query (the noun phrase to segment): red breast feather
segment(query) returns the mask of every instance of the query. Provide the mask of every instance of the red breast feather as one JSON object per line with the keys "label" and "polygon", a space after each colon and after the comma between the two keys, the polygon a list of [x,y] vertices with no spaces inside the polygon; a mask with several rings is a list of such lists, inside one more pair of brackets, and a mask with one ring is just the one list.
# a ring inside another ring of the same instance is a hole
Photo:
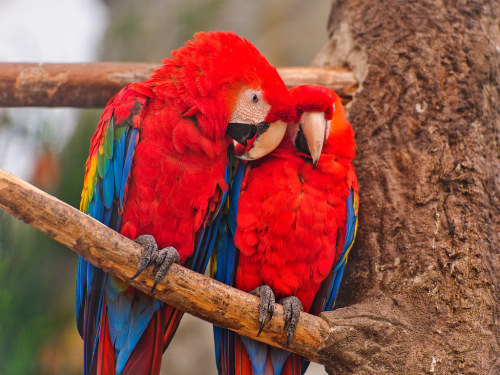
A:
{"label": "red breast feather", "polygon": [[[240,251],[239,263],[236,275],[236,287],[248,292],[263,284],[269,285],[275,292],[277,298],[293,295],[300,299],[307,312],[321,283],[327,277],[338,256],[336,246],[338,228],[345,227],[346,215],[346,199],[353,180],[354,169],[351,160],[355,155],[354,132],[345,117],[345,113],[339,97],[326,88],[330,99],[319,96],[319,100],[298,109],[309,111],[323,111],[334,102],[336,108],[334,112],[326,115],[332,118],[330,134],[317,165],[313,171],[311,161],[298,152],[287,136],[273,153],[261,161],[256,162],[249,173],[241,192],[239,202],[235,243]],[[318,98],[317,92],[311,98]]]}
{"label": "red breast feather", "polygon": [[153,93],[144,114],[139,143],[136,148],[127,195],[126,207],[123,218],[122,234],[134,238],[141,234],[153,234],[160,246],[175,246],[180,253],[182,262],[192,254],[196,232],[206,219],[207,211],[214,207],[213,200],[218,198],[218,191],[228,189],[224,180],[227,163],[227,150],[231,140],[224,135],[237,92],[244,86],[261,87],[269,98],[269,103],[274,106],[272,117],[284,111],[290,114],[290,95],[275,68],[270,65],[251,43],[231,32],[197,33],[194,39],[173,53],[144,85]]}

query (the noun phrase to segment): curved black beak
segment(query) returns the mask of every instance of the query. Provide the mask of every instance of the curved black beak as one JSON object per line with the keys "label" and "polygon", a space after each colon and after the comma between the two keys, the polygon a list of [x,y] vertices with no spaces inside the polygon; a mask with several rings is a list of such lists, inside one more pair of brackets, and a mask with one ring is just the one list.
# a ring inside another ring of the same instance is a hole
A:
{"label": "curved black beak", "polygon": [[256,134],[260,135],[266,131],[269,128],[270,124],[266,122],[262,122],[256,125],[244,123],[228,123],[228,125],[225,134],[228,135],[241,145],[246,146],[248,140],[253,138]]}

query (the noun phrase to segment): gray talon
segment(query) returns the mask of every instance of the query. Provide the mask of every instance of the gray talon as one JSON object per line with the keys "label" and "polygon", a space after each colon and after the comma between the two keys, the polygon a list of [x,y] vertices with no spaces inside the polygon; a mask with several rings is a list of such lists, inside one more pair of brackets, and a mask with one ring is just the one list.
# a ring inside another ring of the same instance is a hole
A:
{"label": "gray talon", "polygon": [[260,326],[257,335],[258,337],[267,322],[270,321],[274,313],[275,305],[275,298],[273,290],[267,285],[263,285],[250,292],[252,294],[260,297],[259,312],[259,318]]}
{"label": "gray talon", "polygon": [[154,272],[156,272],[155,281],[151,290],[151,293],[153,293],[157,285],[165,276],[172,263],[180,263],[180,257],[176,249],[172,247],[167,247],[159,250],[154,237],[150,235],[142,235],[137,237],[134,241],[143,247],[140,260],[138,266],[138,270],[135,275],[131,277],[131,280],[136,278],[145,269],[152,264],[154,265]]}
{"label": "gray talon", "polygon": [[159,269],[158,270],[155,277],[155,281],[151,290],[152,294],[156,288],[157,284],[164,278],[170,267],[174,263],[180,264],[180,255],[174,247],[167,247],[160,250],[160,252],[158,256],[159,262],[158,261],[159,266],[154,267]]}
{"label": "gray talon", "polygon": [[285,322],[284,329],[287,333],[287,341],[285,347],[288,348],[290,342],[292,337],[295,332],[299,320],[300,314],[303,310],[303,306],[298,298],[294,296],[290,296],[282,299],[278,302],[283,305]]}
{"label": "gray talon", "polygon": [[153,236],[149,235],[142,235],[137,237],[134,241],[143,247],[140,260],[138,266],[138,270],[135,275],[131,277],[131,280],[135,279],[138,275],[152,263],[156,257],[158,251],[158,247],[155,240]]}

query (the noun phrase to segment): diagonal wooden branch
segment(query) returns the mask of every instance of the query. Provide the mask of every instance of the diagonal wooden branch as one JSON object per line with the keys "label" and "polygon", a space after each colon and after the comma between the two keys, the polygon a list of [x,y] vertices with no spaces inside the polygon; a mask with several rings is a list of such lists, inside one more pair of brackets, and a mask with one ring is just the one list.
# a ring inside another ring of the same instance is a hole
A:
{"label": "diagonal wooden branch", "polygon": [[[136,288],[148,294],[154,280],[148,269],[135,280],[128,279],[135,273],[140,254],[140,246],[85,214],[5,171],[0,170],[0,206],[15,217],[34,227],[77,253],[101,269],[125,280]],[[258,298],[228,286],[178,265],[174,264],[163,281],[159,284],[153,295],[163,301],[204,320],[273,346],[283,348],[286,342],[284,327],[283,308],[278,304],[273,317],[259,337],[255,337],[258,330]],[[300,320],[295,334],[288,349],[313,361],[320,362],[318,349],[327,337],[330,327],[324,319],[301,312]]]}
{"label": "diagonal wooden branch", "polygon": [[[127,83],[142,81],[148,78],[153,70],[157,68],[157,64],[103,62],[99,63],[48,64],[22,63],[0,63],[0,107],[20,107],[27,106],[50,107],[104,107],[109,99],[114,95]],[[350,100],[358,85],[351,71],[341,67],[283,67],[277,69],[287,86],[291,87],[303,84],[317,84],[330,87],[346,100]]]}

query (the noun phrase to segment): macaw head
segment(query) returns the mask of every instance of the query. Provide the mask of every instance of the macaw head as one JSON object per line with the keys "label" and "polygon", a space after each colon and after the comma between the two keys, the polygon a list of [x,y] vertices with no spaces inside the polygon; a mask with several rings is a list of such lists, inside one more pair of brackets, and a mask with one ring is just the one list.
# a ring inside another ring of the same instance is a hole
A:
{"label": "macaw head", "polygon": [[351,127],[345,116],[345,111],[340,98],[333,90],[321,86],[307,85],[303,85],[291,89],[290,92],[295,103],[296,115],[295,120],[288,125],[287,133],[290,139],[299,152],[310,156],[312,160],[313,169],[317,164],[323,151],[342,157],[345,156],[350,158],[354,158],[354,141],[353,132]]}
{"label": "macaw head", "polygon": [[280,87],[274,88],[264,82],[263,84],[252,88],[244,88],[239,90],[234,97],[235,101],[226,132],[239,146],[244,148],[245,152],[237,157],[246,160],[256,160],[266,155],[275,149],[281,142],[286,132],[287,127],[287,123],[286,119],[293,116],[292,106],[288,107],[283,106],[280,102],[283,98],[275,98],[273,93],[279,92]]}
{"label": "macaw head", "polygon": [[181,48],[172,52],[172,58],[164,60],[164,64],[157,75],[173,89],[171,96],[175,96],[188,106],[184,116],[196,116],[199,129],[214,139],[228,137],[245,146],[249,139],[255,139],[251,152],[251,158],[256,159],[265,155],[278,146],[286,132],[286,123],[293,118],[294,112],[291,96],[277,71],[256,48],[253,44],[232,32],[203,32],[197,34]]}

